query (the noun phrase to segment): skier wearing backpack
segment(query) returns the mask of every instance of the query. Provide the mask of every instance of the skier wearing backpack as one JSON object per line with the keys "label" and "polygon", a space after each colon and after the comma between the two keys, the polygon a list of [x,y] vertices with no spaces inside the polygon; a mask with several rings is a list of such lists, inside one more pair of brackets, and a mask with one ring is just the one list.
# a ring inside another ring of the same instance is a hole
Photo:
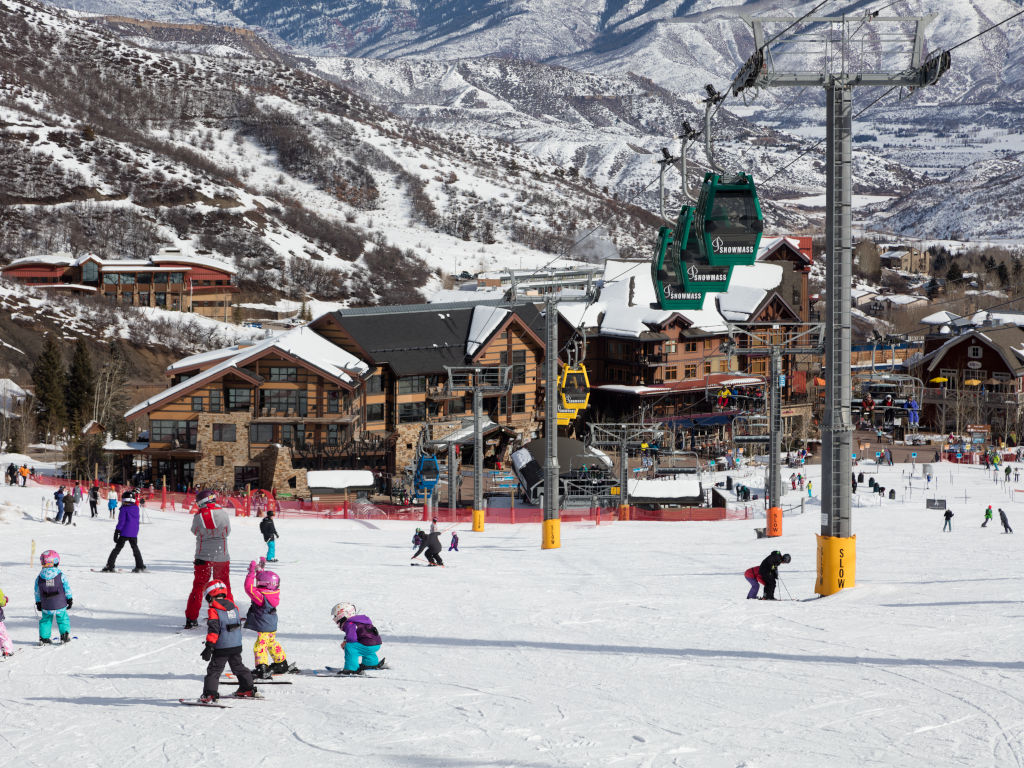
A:
{"label": "skier wearing backpack", "polygon": [[188,598],[185,614],[186,618],[185,629],[196,627],[204,588],[212,579],[223,583],[229,600],[233,600],[230,584],[230,559],[227,546],[227,539],[230,534],[230,519],[224,510],[218,506],[215,492],[211,490],[202,490],[197,493],[196,498],[197,511],[192,518],[191,531],[196,539],[194,566],[194,578],[191,592]]}
{"label": "skier wearing backpack", "polygon": [[60,557],[55,550],[46,550],[40,556],[41,570],[35,581],[34,592],[36,608],[41,614],[39,621],[39,645],[52,645],[51,634],[53,621],[56,619],[62,643],[70,641],[70,623],[67,612],[73,606],[73,597],[70,586],[63,572],[59,569]]}
{"label": "skier wearing backpack", "polygon": [[377,657],[382,641],[377,629],[366,615],[358,614],[355,606],[347,601],[338,604],[331,610],[332,619],[344,634],[345,638],[341,645],[345,652],[344,675],[355,675],[362,674],[364,669],[380,669],[385,667],[385,659]]}
{"label": "skier wearing backpack", "polygon": [[204,689],[199,701],[203,703],[214,703],[220,697],[218,692],[220,677],[227,663],[239,682],[239,687],[232,695],[238,698],[256,698],[257,691],[253,683],[252,673],[241,660],[242,643],[241,622],[237,608],[229,596],[226,584],[215,579],[205,587],[204,596],[208,604],[207,626],[208,630],[201,658],[209,663],[204,681]]}
{"label": "skier wearing backpack", "polygon": [[764,585],[764,600],[775,600],[775,589],[778,576],[777,571],[779,565],[785,563],[791,563],[791,557],[788,553],[784,554],[776,550],[763,560],[759,566],[753,566],[747,569],[744,574],[751,586],[747,596],[748,599],[756,599],[760,583]]}

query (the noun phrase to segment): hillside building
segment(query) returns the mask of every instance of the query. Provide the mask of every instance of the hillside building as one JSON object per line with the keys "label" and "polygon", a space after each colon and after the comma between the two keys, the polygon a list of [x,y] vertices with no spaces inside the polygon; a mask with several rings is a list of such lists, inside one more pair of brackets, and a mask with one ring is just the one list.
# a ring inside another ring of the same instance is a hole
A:
{"label": "hillside building", "polygon": [[37,288],[99,296],[112,304],[141,307],[154,307],[174,311],[190,312],[225,321],[230,321],[232,296],[239,290],[233,283],[237,269],[231,264],[205,256],[184,254],[174,249],[168,249],[146,259],[103,259],[97,256],[44,255],[19,258],[1,269],[6,278]]}

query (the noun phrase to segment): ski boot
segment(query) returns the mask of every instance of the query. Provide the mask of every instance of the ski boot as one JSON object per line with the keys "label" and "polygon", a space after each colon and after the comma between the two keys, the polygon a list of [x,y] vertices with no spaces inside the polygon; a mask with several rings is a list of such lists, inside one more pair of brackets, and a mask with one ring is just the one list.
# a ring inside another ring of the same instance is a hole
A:
{"label": "ski boot", "polygon": [[289,664],[286,658],[278,662],[274,662],[270,668],[272,673],[276,674],[297,673],[299,672],[296,664]]}
{"label": "ski boot", "polygon": [[198,699],[199,702],[205,704],[216,703],[219,698],[219,694],[216,692],[204,692]]}
{"label": "ski boot", "polygon": [[100,572],[112,573],[110,572],[115,572],[115,568],[110,566],[106,566],[100,570],[102,571]]}
{"label": "ski boot", "polygon": [[71,641],[71,637],[69,632],[62,632],[60,635],[61,643],[67,643]]}
{"label": "ski boot", "polygon": [[39,644],[40,646],[45,645],[52,645],[52,640],[48,638],[40,638],[39,640]]}
{"label": "ski boot", "polygon": [[385,657],[381,657],[376,665],[372,665],[360,664],[359,670],[372,670],[387,669]]}
{"label": "ski boot", "polygon": [[342,669],[339,675],[348,676],[360,675],[360,676],[364,674],[362,668],[355,670]]}
{"label": "ski boot", "polygon": [[144,566],[139,566],[133,569],[132,572],[135,573],[140,573],[146,571],[146,566],[142,565]]}
{"label": "ski boot", "polygon": [[198,621],[186,618],[186,623],[185,621],[184,629],[186,630],[198,627]]}
{"label": "ski boot", "polygon": [[257,689],[254,685],[251,689],[242,689],[240,688],[233,693],[231,697],[238,698],[258,698],[257,693]]}
{"label": "ski boot", "polygon": [[253,671],[253,679],[261,679],[268,680],[272,678],[272,672],[270,667],[266,664],[258,664]]}

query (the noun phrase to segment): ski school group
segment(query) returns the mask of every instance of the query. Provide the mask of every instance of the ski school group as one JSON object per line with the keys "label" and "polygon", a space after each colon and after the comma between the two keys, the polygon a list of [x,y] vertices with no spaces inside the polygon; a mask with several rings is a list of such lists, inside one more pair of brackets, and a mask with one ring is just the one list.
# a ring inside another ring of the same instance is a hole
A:
{"label": "ski school group", "polygon": [[[255,682],[281,684],[286,682],[272,679],[275,673],[300,673],[295,664],[290,664],[276,636],[280,595],[280,577],[264,565],[275,561],[277,534],[272,510],[261,520],[260,529],[268,548],[267,557],[251,562],[243,586],[252,603],[246,615],[242,618],[232,595],[227,540],[231,530],[229,514],[218,505],[214,490],[198,492],[191,530],[196,539],[193,585],[186,604],[184,630],[198,628],[200,609],[206,601],[206,636],[200,657],[208,663],[202,694],[198,699],[179,699],[184,704],[219,706],[219,684],[226,665],[230,668],[238,687],[231,696],[242,699],[261,698]],[[365,669],[387,669],[384,658],[378,655],[383,640],[373,622],[350,602],[340,602],[331,609],[331,618],[343,634],[344,668],[329,667],[308,673],[323,676],[362,675]],[[60,567],[60,554],[49,548],[40,555],[41,570],[35,581],[35,605],[39,614],[39,644],[43,646],[56,644],[51,638],[52,626],[56,620],[62,645],[72,640],[69,612],[74,603],[71,585]],[[114,572],[117,556],[127,542],[131,547],[135,558],[135,573],[146,571],[137,542],[140,514],[135,490],[124,491],[114,535],[115,545],[102,572]],[[251,671],[242,661],[242,627],[258,633],[254,647],[255,666]],[[0,651],[4,657],[13,655],[14,649],[3,622],[7,598],[0,590]],[[432,563],[441,566],[435,521],[423,544]],[[457,536],[453,533],[453,548],[457,548]]]}

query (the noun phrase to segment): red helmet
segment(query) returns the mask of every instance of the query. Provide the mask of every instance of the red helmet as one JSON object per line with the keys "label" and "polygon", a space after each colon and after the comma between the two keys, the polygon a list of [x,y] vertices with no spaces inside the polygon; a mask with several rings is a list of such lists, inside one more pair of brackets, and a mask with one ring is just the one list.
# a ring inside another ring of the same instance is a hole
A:
{"label": "red helmet", "polygon": [[204,591],[204,597],[209,602],[216,596],[227,594],[227,588],[224,582],[217,580],[212,580],[207,586]]}

